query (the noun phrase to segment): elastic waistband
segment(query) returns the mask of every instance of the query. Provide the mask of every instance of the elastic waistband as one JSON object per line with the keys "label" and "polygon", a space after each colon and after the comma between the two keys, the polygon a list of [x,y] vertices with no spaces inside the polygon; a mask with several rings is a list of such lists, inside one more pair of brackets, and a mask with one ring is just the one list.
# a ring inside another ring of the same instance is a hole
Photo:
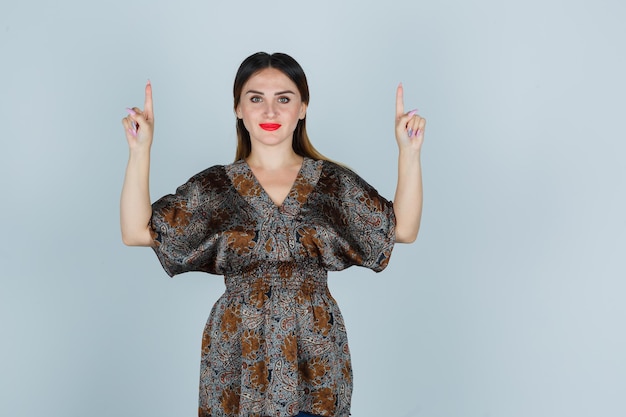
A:
{"label": "elastic waistband", "polygon": [[247,293],[253,290],[260,290],[272,288],[278,288],[297,291],[302,290],[308,292],[327,291],[327,271],[314,264],[307,263],[285,262],[262,262],[247,266],[240,274],[225,275],[226,292],[231,293],[237,293],[242,292]]}

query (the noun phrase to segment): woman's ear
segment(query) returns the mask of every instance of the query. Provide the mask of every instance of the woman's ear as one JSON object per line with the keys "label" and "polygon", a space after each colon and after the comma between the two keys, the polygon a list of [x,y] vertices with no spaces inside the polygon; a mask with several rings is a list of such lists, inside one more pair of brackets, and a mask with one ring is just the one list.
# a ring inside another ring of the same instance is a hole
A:
{"label": "woman's ear", "polygon": [[300,112],[299,119],[302,120],[306,117],[307,105],[308,104],[302,103],[301,109]]}

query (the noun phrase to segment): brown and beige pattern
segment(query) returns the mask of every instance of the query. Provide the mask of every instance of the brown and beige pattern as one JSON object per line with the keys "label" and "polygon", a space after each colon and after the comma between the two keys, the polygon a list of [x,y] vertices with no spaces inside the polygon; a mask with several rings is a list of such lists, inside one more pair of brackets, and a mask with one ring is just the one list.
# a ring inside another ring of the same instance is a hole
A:
{"label": "brown and beige pattern", "polygon": [[349,417],[352,388],[352,373],[345,326],[340,311],[327,286],[327,272],[341,270],[356,264],[379,272],[387,266],[393,246],[395,222],[392,204],[380,196],[372,187],[351,171],[333,163],[306,158],[289,194],[281,206],[276,206],[257,181],[246,162],[240,161],[224,166],[215,166],[197,174],[172,195],[168,195],[154,203],[151,224],[156,253],[166,272],[171,276],[189,271],[201,271],[225,276],[226,291],[215,304],[205,327],[202,345],[199,416],[209,417],[288,417],[303,411],[326,417]]}

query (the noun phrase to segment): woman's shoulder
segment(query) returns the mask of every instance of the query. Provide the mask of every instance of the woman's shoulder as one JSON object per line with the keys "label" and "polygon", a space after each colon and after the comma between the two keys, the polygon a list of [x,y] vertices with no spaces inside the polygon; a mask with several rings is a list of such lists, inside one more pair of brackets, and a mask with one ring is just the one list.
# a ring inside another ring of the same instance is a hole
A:
{"label": "woman's shoulder", "polygon": [[204,189],[222,188],[230,185],[230,181],[226,173],[225,165],[213,165],[194,175],[188,180],[188,184],[197,186]]}
{"label": "woman's shoulder", "polygon": [[347,198],[353,199],[362,197],[368,200],[377,200],[380,198],[384,199],[378,192],[375,187],[353,170],[346,166],[332,161],[324,161],[322,173],[320,180],[323,190],[335,194],[339,194]]}
{"label": "woman's shoulder", "polygon": [[359,176],[355,172],[346,166],[340,163],[330,160],[324,159],[326,160],[322,160],[322,169],[324,173],[343,176]]}
{"label": "woman's shoulder", "polygon": [[324,177],[333,179],[342,183],[356,183],[360,184],[366,182],[355,171],[344,165],[330,160],[324,160],[322,168],[322,176]]}

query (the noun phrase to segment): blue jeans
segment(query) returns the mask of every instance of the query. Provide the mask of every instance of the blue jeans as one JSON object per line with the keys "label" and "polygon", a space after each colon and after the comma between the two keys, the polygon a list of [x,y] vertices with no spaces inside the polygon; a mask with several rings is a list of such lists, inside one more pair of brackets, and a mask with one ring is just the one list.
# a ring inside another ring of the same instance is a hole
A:
{"label": "blue jeans", "polygon": [[301,412],[295,417],[320,417],[312,414],[311,414],[303,412]]}

